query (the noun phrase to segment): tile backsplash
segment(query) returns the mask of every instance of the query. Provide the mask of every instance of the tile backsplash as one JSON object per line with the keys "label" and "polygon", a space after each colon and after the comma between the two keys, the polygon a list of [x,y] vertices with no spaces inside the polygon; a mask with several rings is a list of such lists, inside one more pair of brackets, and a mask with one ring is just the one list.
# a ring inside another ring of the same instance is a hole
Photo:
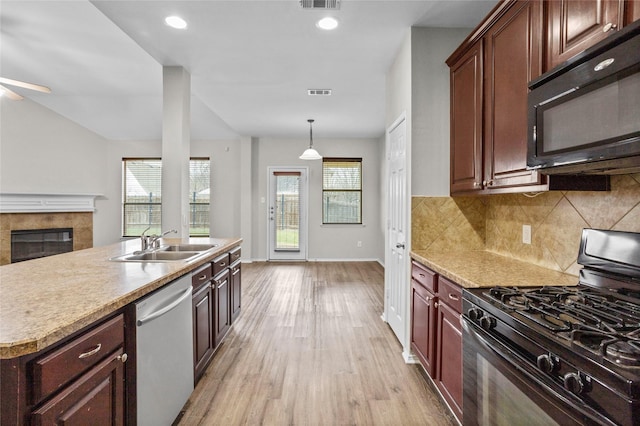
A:
{"label": "tile backsplash", "polygon": [[[412,250],[441,251],[485,250],[577,276],[580,267],[576,262],[582,228],[608,229],[640,232],[640,174],[611,176],[611,192],[571,191],[552,191],[533,194],[508,194],[472,197],[412,197]],[[522,239],[522,228],[524,224],[531,225],[532,244],[523,244]]]}

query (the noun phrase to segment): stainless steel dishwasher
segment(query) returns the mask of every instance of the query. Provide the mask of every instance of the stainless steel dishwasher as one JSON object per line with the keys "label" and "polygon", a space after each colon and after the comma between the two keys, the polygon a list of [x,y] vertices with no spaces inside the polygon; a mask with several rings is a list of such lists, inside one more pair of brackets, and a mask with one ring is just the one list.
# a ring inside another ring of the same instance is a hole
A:
{"label": "stainless steel dishwasher", "polygon": [[189,274],[167,285],[158,291],[136,303],[137,391],[137,425],[171,425],[194,389],[193,362],[192,309],[191,297],[192,288]]}

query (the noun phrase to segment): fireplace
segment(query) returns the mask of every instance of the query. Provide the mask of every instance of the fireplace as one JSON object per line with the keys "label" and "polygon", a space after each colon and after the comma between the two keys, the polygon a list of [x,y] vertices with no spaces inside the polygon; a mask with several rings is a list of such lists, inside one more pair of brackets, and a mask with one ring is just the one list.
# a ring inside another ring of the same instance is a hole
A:
{"label": "fireplace", "polygon": [[52,229],[11,230],[11,263],[13,263],[73,251],[73,228],[56,228]]}

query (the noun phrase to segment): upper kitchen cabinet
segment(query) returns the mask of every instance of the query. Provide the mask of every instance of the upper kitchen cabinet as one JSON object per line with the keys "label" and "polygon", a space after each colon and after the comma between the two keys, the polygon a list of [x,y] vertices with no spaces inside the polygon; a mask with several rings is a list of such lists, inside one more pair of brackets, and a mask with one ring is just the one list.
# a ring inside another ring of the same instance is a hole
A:
{"label": "upper kitchen cabinet", "polygon": [[545,70],[549,70],[602,40],[611,33],[640,18],[640,1],[636,0],[627,1],[621,0],[587,0],[583,1],[571,0],[555,0],[545,2],[547,26],[546,55],[546,65]]}
{"label": "upper kitchen cabinet", "polygon": [[525,186],[528,191],[543,189],[543,177],[534,171],[526,170],[527,146],[527,104],[528,82],[541,74],[542,66],[542,5],[538,0],[525,1],[506,1],[497,6],[483,23],[447,60],[451,77],[451,194],[475,192],[499,192]]}

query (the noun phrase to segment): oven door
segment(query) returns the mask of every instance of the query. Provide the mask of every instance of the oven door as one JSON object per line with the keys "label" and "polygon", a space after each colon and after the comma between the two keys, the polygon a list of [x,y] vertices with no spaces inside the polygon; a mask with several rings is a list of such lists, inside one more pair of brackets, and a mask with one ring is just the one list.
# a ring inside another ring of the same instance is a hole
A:
{"label": "oven door", "polygon": [[521,359],[501,342],[467,319],[463,316],[463,422],[464,426],[481,425],[491,426],[502,425],[545,425],[614,425],[605,419],[599,418],[566,395],[554,389],[554,385],[546,383],[533,367]]}

